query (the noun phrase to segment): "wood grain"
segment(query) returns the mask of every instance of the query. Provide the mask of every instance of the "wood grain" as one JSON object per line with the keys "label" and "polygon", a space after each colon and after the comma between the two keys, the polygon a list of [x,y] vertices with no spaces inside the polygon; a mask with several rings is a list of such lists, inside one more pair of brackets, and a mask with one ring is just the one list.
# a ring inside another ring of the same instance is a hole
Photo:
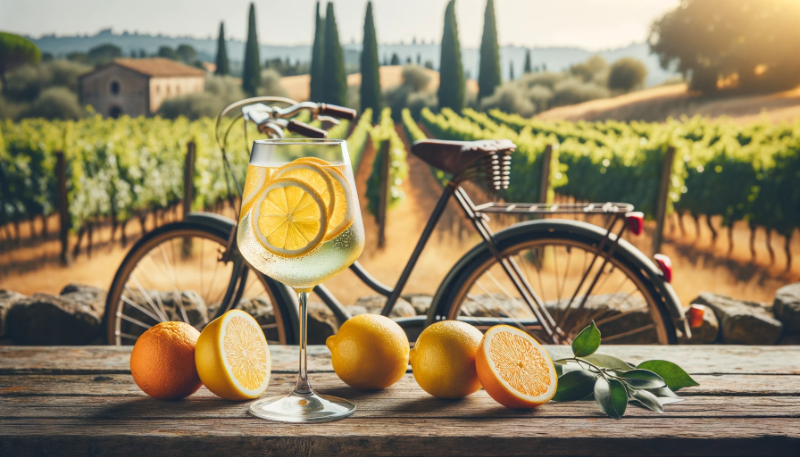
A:
{"label": "wood grain", "polygon": [[[613,355],[634,363],[650,359],[672,360],[692,374],[800,374],[800,365],[797,348],[790,346],[746,346],[724,345],[694,346],[617,346],[609,345],[603,347],[601,352]],[[68,374],[129,373],[129,359],[131,347],[95,346],[71,347],[31,347],[7,346],[0,348],[0,374],[25,374],[29,373]],[[272,355],[274,372],[296,373],[297,369],[297,347],[272,345],[270,349]],[[333,372],[329,353],[325,345],[309,346],[309,372]],[[554,359],[572,356],[568,346],[545,346]]]}
{"label": "wood grain", "polygon": [[[594,402],[550,403],[534,411],[511,410],[498,405],[482,390],[460,401],[438,400],[421,391],[409,372],[394,386],[379,392],[361,392],[348,387],[332,372],[327,349],[319,345],[310,349],[311,382],[318,391],[354,400],[358,408],[354,416],[342,421],[309,426],[267,422],[248,415],[248,402],[231,402],[220,399],[204,388],[183,401],[167,402],[147,398],[136,386],[128,370],[130,348],[100,347],[0,347],[0,456],[144,455],[259,456],[311,455],[421,455],[451,456],[464,455],[616,455],[689,456],[712,455],[796,455],[800,445],[800,380],[796,349],[789,347],[754,347],[732,346],[680,347],[623,346],[603,348],[606,352],[634,362],[646,359],[664,359],[679,362],[702,385],[682,390],[683,402],[667,405],[663,416],[631,405],[623,419],[616,421],[603,416]],[[273,374],[266,396],[290,392],[295,380],[297,347],[272,346]],[[569,347],[548,347],[555,358],[569,355]]]}

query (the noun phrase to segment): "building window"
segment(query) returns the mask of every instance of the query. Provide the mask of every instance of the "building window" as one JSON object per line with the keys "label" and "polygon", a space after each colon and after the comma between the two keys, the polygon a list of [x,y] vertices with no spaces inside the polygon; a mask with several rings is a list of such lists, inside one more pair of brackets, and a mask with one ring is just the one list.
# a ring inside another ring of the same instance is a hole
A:
{"label": "building window", "polygon": [[110,85],[110,90],[112,95],[119,95],[120,90],[120,86],[119,82],[115,81],[112,81]]}
{"label": "building window", "polygon": [[157,85],[155,87],[155,93],[158,94],[160,93],[160,87],[161,86]]}
{"label": "building window", "polygon": [[166,95],[170,95],[170,87],[168,84],[166,87]]}
{"label": "building window", "polygon": [[115,105],[110,108],[108,114],[110,118],[116,119],[120,117],[123,113],[121,107]]}

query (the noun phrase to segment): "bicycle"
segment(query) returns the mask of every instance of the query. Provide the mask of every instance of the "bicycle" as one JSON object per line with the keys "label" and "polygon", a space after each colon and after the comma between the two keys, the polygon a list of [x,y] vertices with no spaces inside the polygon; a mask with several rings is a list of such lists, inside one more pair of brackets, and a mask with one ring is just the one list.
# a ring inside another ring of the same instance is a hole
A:
{"label": "bicycle", "polygon": [[[669,282],[670,268],[667,258],[659,257],[657,265],[622,237],[627,230],[639,234],[643,228],[642,214],[626,203],[546,204],[490,202],[476,206],[460,184],[473,180],[494,192],[507,187],[510,179],[510,159],[516,145],[507,140],[465,142],[422,140],[415,143],[410,151],[423,161],[451,176],[394,288],[375,280],[357,261],[350,269],[366,286],[387,299],[381,314],[389,317],[450,198],[454,198],[482,239],[451,268],[434,296],[426,315],[395,319],[413,342],[424,327],[445,319],[461,319],[484,330],[501,322],[524,329],[545,343],[568,344],[581,329],[593,320],[602,331],[604,342],[676,344],[680,335],[692,335],[680,303]],[[105,304],[108,344],[132,344],[148,327],[165,320],[184,320],[199,329],[234,306],[252,313],[262,326],[269,341],[284,344],[297,344],[299,321],[295,294],[284,285],[250,268],[236,248],[236,221],[214,214],[195,211],[183,220],[156,228],[135,243],[117,271]],[[254,122],[260,132],[274,138],[282,138],[285,130],[308,137],[325,138],[327,132],[293,119],[304,110],[313,118],[336,123],[336,118],[355,119],[355,110],[276,97],[256,97],[232,104],[219,114],[215,129],[226,171],[226,183],[233,181],[236,192],[228,191],[231,207],[242,192],[226,154],[227,137],[237,120],[244,117],[245,136],[248,122]],[[352,316],[323,284],[313,290],[341,324]],[[517,223],[494,233],[489,224],[489,214],[513,214],[539,218]],[[574,220],[542,218],[542,216],[577,214],[605,215],[608,222],[604,228]],[[220,137],[220,125],[227,114],[238,107],[241,111]],[[192,288],[180,287],[180,279],[194,281]],[[213,269],[211,283],[206,285],[206,269]],[[218,269],[222,268],[220,287],[215,287]]]}

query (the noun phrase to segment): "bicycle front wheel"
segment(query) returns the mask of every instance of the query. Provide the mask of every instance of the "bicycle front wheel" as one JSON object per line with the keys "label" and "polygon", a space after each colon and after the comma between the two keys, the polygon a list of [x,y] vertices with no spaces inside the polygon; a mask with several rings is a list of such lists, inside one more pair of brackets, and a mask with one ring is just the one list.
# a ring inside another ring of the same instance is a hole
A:
{"label": "bicycle front wheel", "polygon": [[252,274],[240,256],[225,264],[219,259],[227,246],[229,231],[191,222],[184,221],[163,226],[149,233],[137,242],[128,254],[118,270],[107,297],[105,314],[108,343],[114,345],[132,345],[142,333],[157,323],[167,321],[183,321],[201,330],[220,313],[231,308],[243,309],[255,317],[260,324],[269,342],[279,344],[286,343],[285,320],[270,288],[265,283],[262,275]]}
{"label": "bicycle front wheel", "polygon": [[[518,264],[523,277],[544,304],[545,318],[551,317],[554,324],[562,333],[561,342],[567,344],[584,328],[594,321],[600,330],[604,343],[629,344],[674,344],[677,338],[667,310],[655,287],[633,262],[623,246],[618,245],[612,254],[607,248],[592,262],[598,251],[598,242],[570,231],[550,231],[543,235],[515,241],[510,245],[501,247],[501,258]],[[542,341],[548,341],[541,324],[520,294],[496,257],[488,255],[475,259],[458,286],[444,315],[449,319],[466,320],[484,330],[493,324],[502,323],[524,328]]]}

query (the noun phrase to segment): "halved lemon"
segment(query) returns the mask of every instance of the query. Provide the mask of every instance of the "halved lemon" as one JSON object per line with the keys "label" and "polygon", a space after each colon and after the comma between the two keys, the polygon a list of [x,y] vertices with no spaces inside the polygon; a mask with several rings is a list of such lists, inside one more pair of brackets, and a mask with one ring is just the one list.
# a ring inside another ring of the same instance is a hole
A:
{"label": "halved lemon", "polygon": [[326,214],[331,215],[333,212],[335,201],[335,196],[333,182],[328,173],[317,164],[306,161],[296,160],[277,169],[272,177],[273,179],[290,178],[294,178],[307,184],[321,196],[326,208]]}
{"label": "halved lemon", "polygon": [[243,218],[251,208],[253,204],[256,200],[260,190],[262,189],[268,180],[270,172],[266,167],[260,167],[252,165],[248,165],[245,184],[243,189],[241,209],[239,219]]}
{"label": "halved lemon", "polygon": [[505,325],[497,325],[489,329],[485,334],[476,355],[476,370],[481,383],[488,394],[495,400],[509,408],[530,409],[548,402],[554,395],[557,387],[557,375],[554,365],[544,348],[529,334],[517,328]]}
{"label": "halved lemon", "polygon": [[336,167],[322,159],[311,157],[306,157],[295,160],[297,162],[312,163],[319,166],[332,178],[334,199],[334,206],[332,212],[329,213],[328,230],[323,241],[329,241],[342,233],[351,225],[353,217],[352,196],[351,189],[344,174]]}
{"label": "halved lemon", "polygon": [[281,178],[270,182],[266,187],[254,205],[252,221],[253,230],[260,243],[272,253],[288,257],[300,256],[311,252],[321,244],[328,227],[326,206],[321,196],[309,184],[294,178]]}
{"label": "halved lemon", "polygon": [[201,381],[212,393],[229,400],[245,400],[258,397],[265,391],[268,385],[271,371],[271,359],[268,345],[261,327],[251,315],[240,310],[230,310],[207,325],[198,338],[195,350],[195,364]]}

